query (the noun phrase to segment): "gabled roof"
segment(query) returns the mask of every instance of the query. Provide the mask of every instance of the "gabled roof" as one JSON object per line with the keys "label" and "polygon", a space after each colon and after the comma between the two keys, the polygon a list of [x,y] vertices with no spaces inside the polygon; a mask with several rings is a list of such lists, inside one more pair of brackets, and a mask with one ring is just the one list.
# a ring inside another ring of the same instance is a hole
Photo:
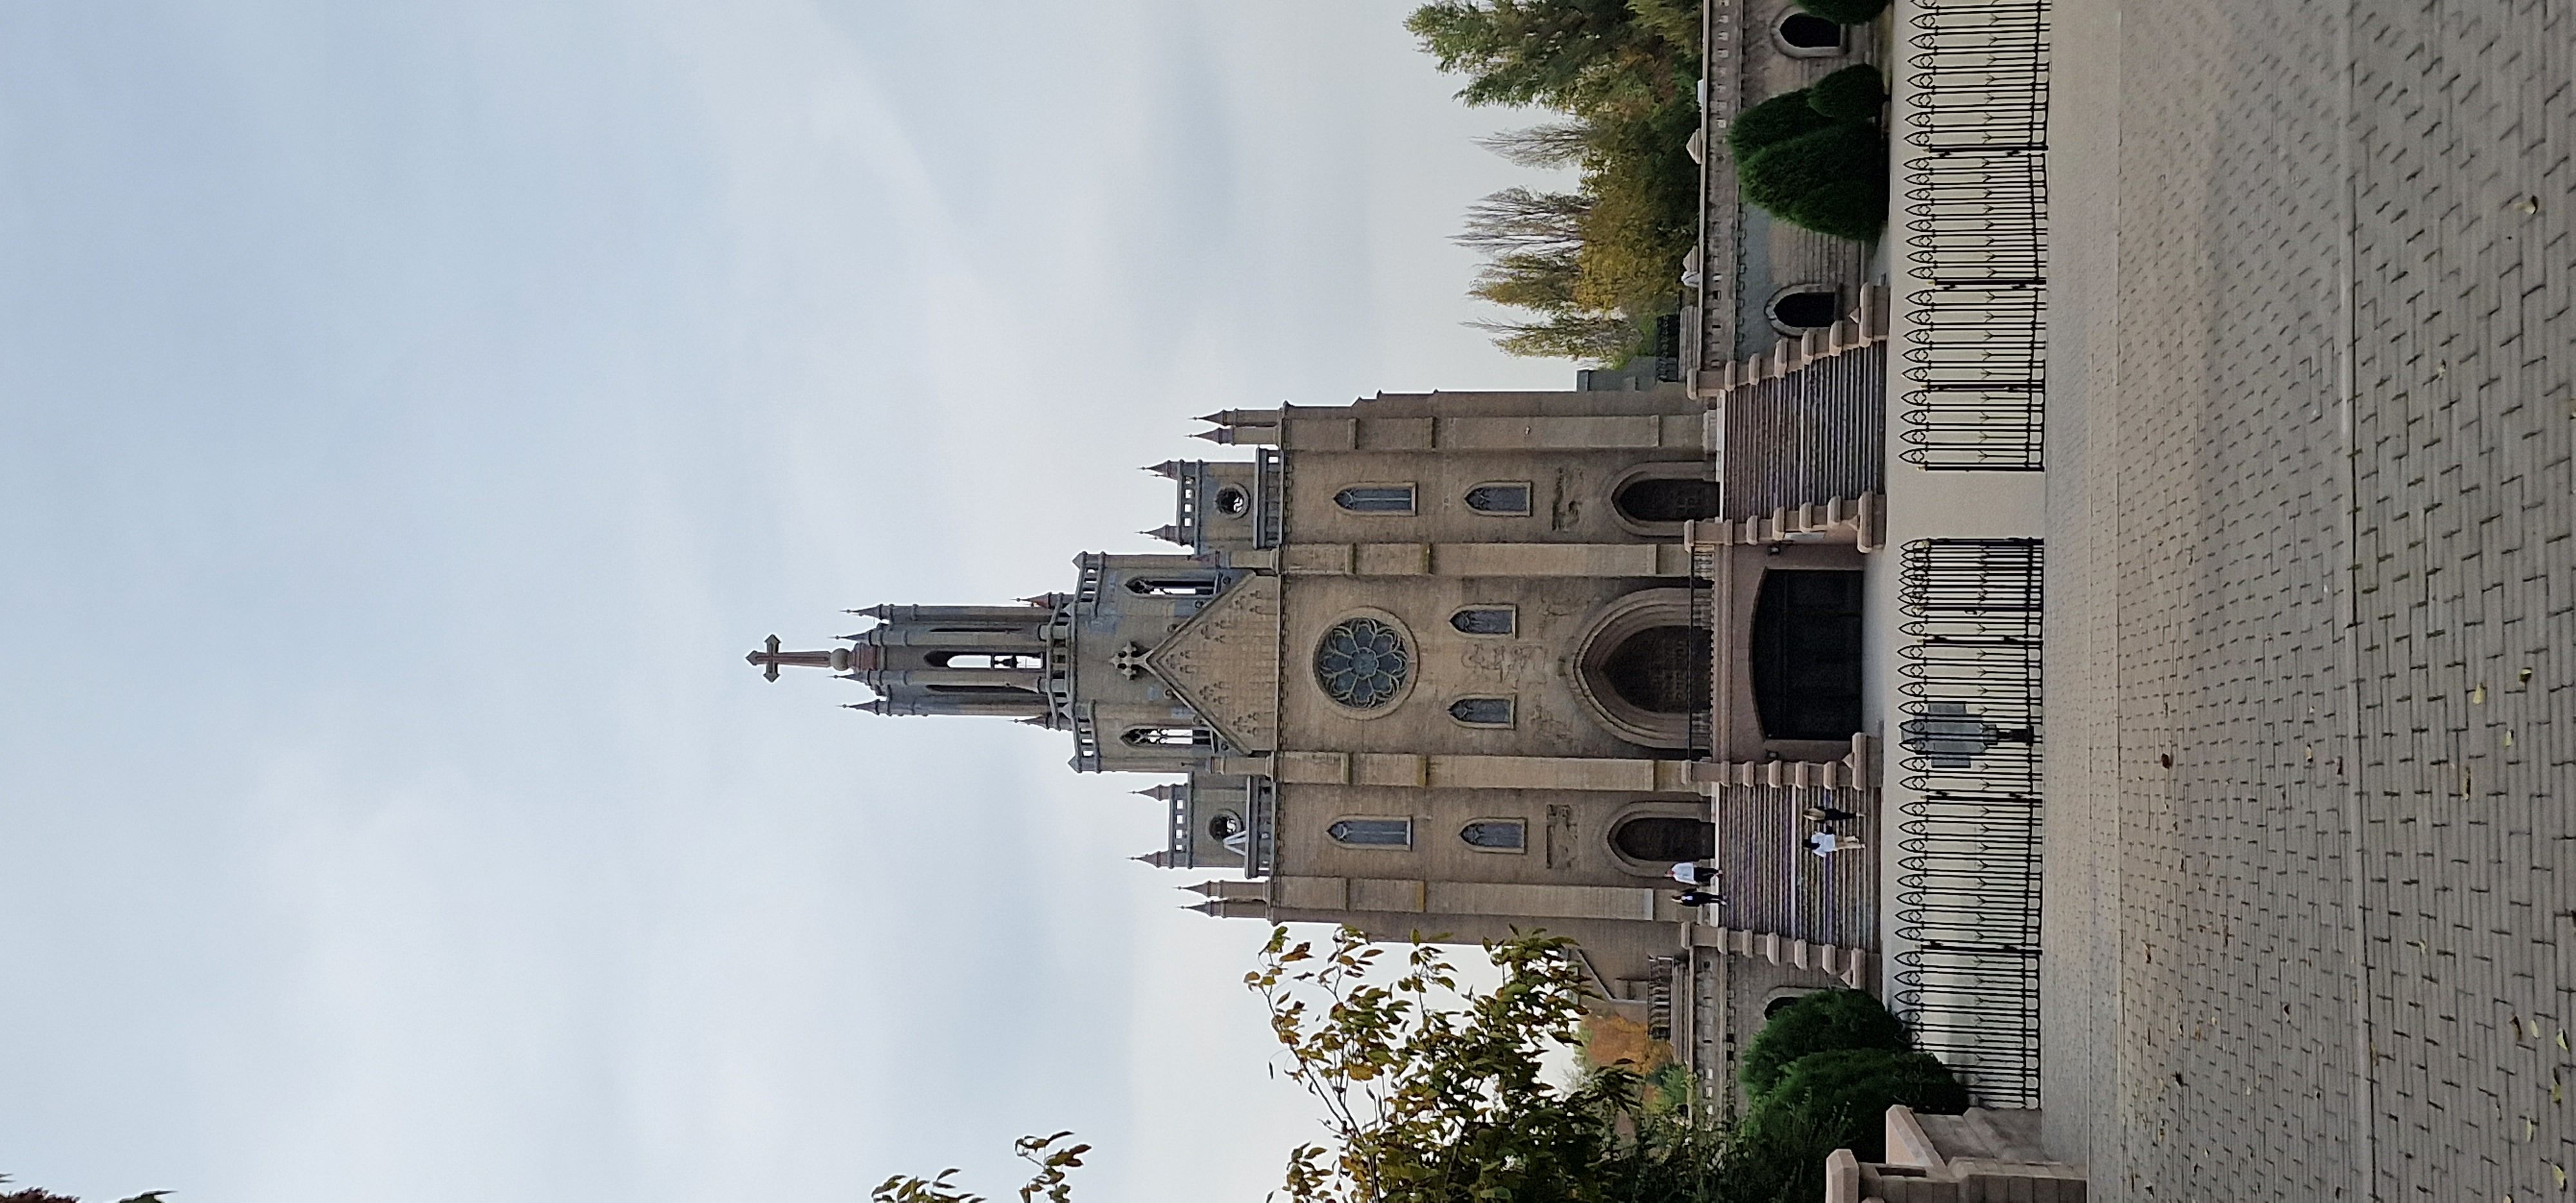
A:
{"label": "gabled roof", "polygon": [[1280,582],[1276,577],[1257,575],[1241,578],[1145,656],[1145,665],[1231,745],[1247,754],[1275,751],[1278,732],[1279,646],[1281,626]]}

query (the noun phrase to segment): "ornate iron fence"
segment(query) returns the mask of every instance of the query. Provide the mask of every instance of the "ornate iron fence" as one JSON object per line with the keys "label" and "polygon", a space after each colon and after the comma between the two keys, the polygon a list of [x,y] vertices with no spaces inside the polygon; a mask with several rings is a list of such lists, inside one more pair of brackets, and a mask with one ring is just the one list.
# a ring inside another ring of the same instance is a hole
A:
{"label": "ornate iron fence", "polygon": [[1930,470],[2030,471],[2042,468],[2045,384],[2047,0],[1918,0],[1910,30],[1914,49],[1907,66],[1910,88],[1902,116],[1907,145],[1902,213],[1906,254],[1920,283],[1908,296],[1913,312],[1905,334],[1904,459]]}
{"label": "ornate iron fence", "polygon": [[1899,818],[1892,994],[1924,1047],[1958,1072],[1981,1106],[2030,1107],[2038,1105],[2039,1028],[2041,545],[2038,540],[1921,540],[1904,546],[1900,568],[1902,627],[1899,773],[1908,794]]}

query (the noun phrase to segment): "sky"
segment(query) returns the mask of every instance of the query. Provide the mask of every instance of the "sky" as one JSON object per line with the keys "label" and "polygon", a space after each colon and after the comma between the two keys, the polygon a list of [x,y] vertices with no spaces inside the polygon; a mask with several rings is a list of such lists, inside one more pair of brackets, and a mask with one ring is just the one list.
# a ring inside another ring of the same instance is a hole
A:
{"label": "sky", "polygon": [[1149,551],[1171,495],[1137,466],[1207,452],[1188,416],[1230,406],[1340,402],[1383,389],[1566,387],[1569,364],[1505,358],[1469,327],[1471,255],[1445,241],[1474,197],[1530,178],[1472,143],[1531,115],[1466,109],[1401,29],[1403,2],[1196,0],[950,3],[410,0],[13,1],[0,9],[0,973],[0,1173],[99,1201],[168,1188],[175,1203],[858,1199],[887,1174],[962,1166],[970,1186],[1008,1194],[1012,1137],[1072,1127],[1100,1150],[1077,1179],[1083,1198],[1256,1199],[1314,1113],[1265,1071],[1269,1037],[1239,978],[1266,929],[1177,910],[1190,877],[1130,862],[1161,840],[1152,779],[1072,775],[1064,735],[985,720],[885,720],[836,708],[864,692],[814,673],[767,684],[740,657],[767,634],[818,647],[874,602],[998,602],[1069,585],[1076,551]]}

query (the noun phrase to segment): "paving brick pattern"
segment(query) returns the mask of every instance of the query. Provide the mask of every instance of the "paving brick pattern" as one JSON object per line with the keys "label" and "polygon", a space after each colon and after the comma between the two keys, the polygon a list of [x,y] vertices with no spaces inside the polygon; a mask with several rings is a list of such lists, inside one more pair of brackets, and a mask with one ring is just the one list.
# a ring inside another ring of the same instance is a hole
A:
{"label": "paving brick pattern", "polygon": [[2091,1163],[2099,1199],[2559,1199],[2576,1162],[2576,749],[2576,279],[2576,4],[2505,0],[2335,5],[2155,0],[2110,7],[2068,1],[2052,174],[2059,204],[2090,204],[2060,221],[2051,405],[2050,882],[2044,1088],[2051,1144]]}

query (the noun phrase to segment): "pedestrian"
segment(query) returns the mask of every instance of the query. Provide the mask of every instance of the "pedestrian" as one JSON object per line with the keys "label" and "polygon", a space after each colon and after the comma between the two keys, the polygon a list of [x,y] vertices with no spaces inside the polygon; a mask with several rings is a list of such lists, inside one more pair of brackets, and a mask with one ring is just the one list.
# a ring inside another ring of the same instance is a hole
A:
{"label": "pedestrian", "polygon": [[1683,861],[1673,865],[1668,875],[1685,887],[1694,888],[1709,884],[1719,876],[1719,871],[1713,866],[1707,866],[1694,861]]}
{"label": "pedestrian", "polygon": [[1863,846],[1861,840],[1839,835],[1829,829],[1806,837],[1805,846],[1819,858],[1830,858],[1835,852],[1856,849]]}
{"label": "pedestrian", "polygon": [[1811,822],[1822,824],[1852,820],[1858,817],[1855,813],[1829,806],[1807,808],[1803,815]]}
{"label": "pedestrian", "polygon": [[1723,900],[1720,896],[1697,889],[1688,889],[1673,896],[1675,902],[1681,906],[1695,908],[1716,905],[1723,905]]}

